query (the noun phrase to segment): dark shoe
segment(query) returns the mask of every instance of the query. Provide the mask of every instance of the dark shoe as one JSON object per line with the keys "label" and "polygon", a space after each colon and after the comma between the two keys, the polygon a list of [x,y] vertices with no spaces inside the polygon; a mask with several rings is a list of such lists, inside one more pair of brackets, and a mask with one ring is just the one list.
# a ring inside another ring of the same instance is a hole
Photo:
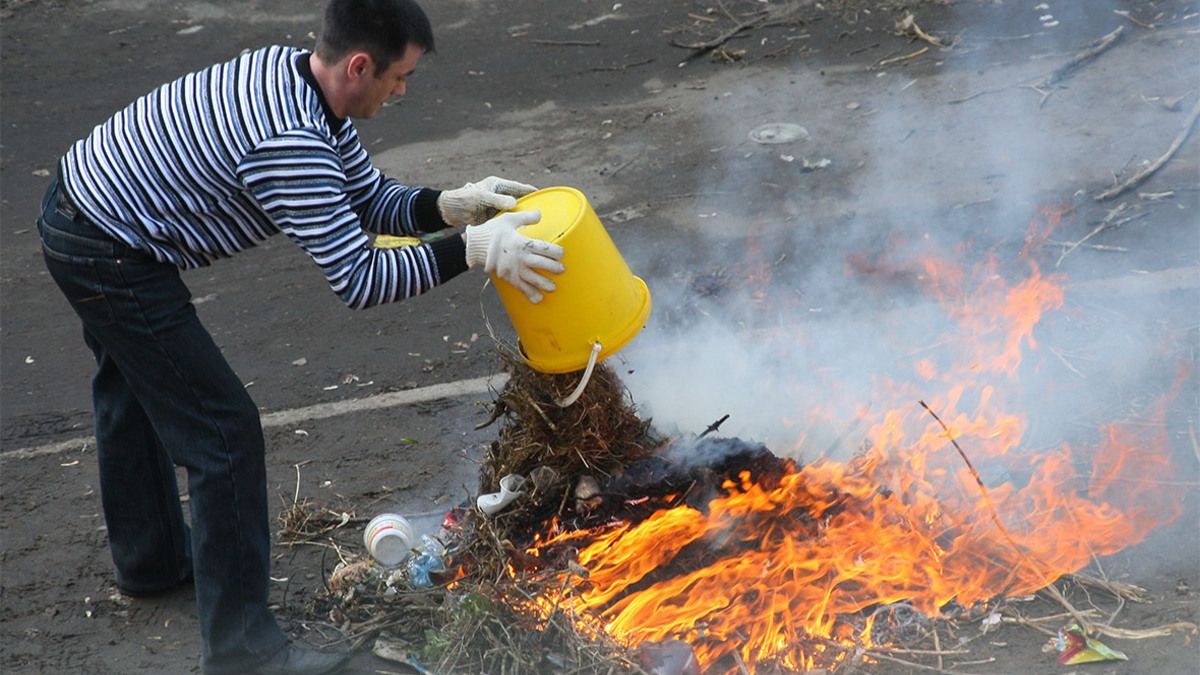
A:
{"label": "dark shoe", "polygon": [[162,596],[172,592],[182,587],[189,587],[193,585],[193,576],[189,573],[187,576],[178,582],[169,586],[159,589],[137,590],[124,588],[118,584],[117,587],[120,593],[125,596],[139,599],[152,598]]}
{"label": "dark shoe", "polygon": [[288,644],[269,660],[249,672],[249,675],[324,675],[341,670],[351,657],[351,653],[335,653],[329,654],[312,651]]}

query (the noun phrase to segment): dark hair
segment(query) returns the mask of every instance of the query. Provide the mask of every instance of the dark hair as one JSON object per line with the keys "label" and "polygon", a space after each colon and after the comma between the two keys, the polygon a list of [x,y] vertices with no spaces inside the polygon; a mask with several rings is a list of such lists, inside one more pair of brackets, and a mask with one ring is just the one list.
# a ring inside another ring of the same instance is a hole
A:
{"label": "dark hair", "polygon": [[367,52],[375,64],[375,75],[379,76],[388,69],[395,60],[402,58],[409,44],[414,43],[427,53],[434,53],[434,39],[430,21],[421,7],[413,0],[330,0],[326,6],[322,28],[317,40],[315,51],[324,62],[336,63],[350,53],[359,50]]}

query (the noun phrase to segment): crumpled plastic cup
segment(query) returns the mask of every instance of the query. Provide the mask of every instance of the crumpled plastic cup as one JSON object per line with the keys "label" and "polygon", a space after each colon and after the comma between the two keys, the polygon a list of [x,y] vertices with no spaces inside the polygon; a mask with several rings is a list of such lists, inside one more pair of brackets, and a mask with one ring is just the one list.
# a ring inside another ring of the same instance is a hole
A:
{"label": "crumpled plastic cup", "polygon": [[414,534],[410,524],[404,517],[391,513],[379,514],[371,520],[364,532],[364,544],[374,559],[386,567],[393,567],[403,562],[409,555]]}
{"label": "crumpled plastic cup", "polygon": [[501,511],[510,504],[519,496],[525,493],[520,490],[526,480],[523,476],[516,474],[508,474],[500,480],[501,492],[482,494],[477,499],[477,506],[484,514],[490,516]]}

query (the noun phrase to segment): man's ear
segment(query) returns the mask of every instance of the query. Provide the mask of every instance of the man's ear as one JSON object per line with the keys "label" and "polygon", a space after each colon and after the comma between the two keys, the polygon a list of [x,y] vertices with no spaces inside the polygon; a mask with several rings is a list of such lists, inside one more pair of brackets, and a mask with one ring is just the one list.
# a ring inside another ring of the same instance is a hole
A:
{"label": "man's ear", "polygon": [[373,76],[374,70],[374,66],[373,61],[367,52],[353,52],[347,59],[346,64],[346,75],[352,81],[358,80],[367,77]]}

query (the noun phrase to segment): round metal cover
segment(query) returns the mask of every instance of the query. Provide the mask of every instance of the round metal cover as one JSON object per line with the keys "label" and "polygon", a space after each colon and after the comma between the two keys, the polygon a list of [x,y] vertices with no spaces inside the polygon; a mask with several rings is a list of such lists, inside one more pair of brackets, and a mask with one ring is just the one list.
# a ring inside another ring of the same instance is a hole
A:
{"label": "round metal cover", "polygon": [[749,132],[749,138],[755,142],[763,144],[782,144],[805,139],[810,135],[803,126],[791,123],[766,123]]}

